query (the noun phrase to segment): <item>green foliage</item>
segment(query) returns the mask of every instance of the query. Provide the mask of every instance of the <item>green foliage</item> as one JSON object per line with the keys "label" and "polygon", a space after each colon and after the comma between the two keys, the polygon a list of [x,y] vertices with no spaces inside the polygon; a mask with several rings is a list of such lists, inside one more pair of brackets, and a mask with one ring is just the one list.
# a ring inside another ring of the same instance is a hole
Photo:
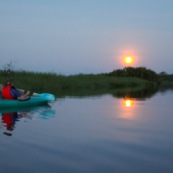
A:
{"label": "green foliage", "polygon": [[[154,83],[141,79],[133,77],[121,77],[117,78],[103,74],[94,75],[92,74],[85,75],[83,74],[67,76],[54,74],[55,73],[38,73],[22,71],[13,71],[13,77],[12,79],[15,86],[22,89],[29,90],[32,92],[36,92],[40,93],[45,92],[49,92],[55,94],[56,96],[75,95],[75,94],[80,95],[87,93],[108,93],[112,92],[116,90],[120,90],[127,89],[125,90],[136,89],[143,89],[149,87],[153,87]],[[1,81],[3,81],[3,77],[1,75]]]}
{"label": "green foliage", "polygon": [[165,72],[161,72],[159,75],[159,86],[161,91],[164,91],[170,89],[172,90],[173,88],[173,74],[169,75],[171,74],[166,74]]}
{"label": "green foliage", "polygon": [[95,94],[108,93],[121,93],[122,90],[127,91],[140,90],[148,88],[152,88],[155,87],[155,82],[158,78],[157,74],[151,70],[147,69],[143,67],[134,68],[130,67],[127,67],[123,69],[119,69],[107,74],[99,74],[95,75],[91,74],[82,74],[66,76],[62,75],[58,75],[54,73],[43,73],[23,71],[15,71],[13,64],[10,60],[10,63],[6,64],[2,70],[0,70],[0,75],[1,85],[7,78],[11,78],[16,88],[20,88],[22,89],[29,90],[32,92],[39,92],[37,93],[47,92],[55,94],[56,96],[75,95],[87,95],[90,93],[91,95]]}
{"label": "green foliage", "polygon": [[127,67],[123,69],[114,70],[113,72],[107,74],[108,76],[121,77],[136,77],[144,79],[149,81],[156,82],[158,81],[158,77],[157,73],[156,73],[153,71],[149,69],[147,69],[144,67],[135,67],[137,68],[131,67]]}

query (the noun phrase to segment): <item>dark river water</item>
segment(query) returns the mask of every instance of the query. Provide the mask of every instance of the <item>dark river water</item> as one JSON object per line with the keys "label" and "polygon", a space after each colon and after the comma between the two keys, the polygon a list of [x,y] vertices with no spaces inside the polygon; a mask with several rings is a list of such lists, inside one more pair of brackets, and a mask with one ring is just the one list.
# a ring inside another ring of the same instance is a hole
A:
{"label": "dark river water", "polygon": [[97,173],[173,173],[173,92],[168,91],[164,93],[157,93],[151,97],[146,99],[117,98],[110,95],[106,95],[94,97],[90,97],[78,98],[68,97],[61,99],[57,99],[51,106],[39,107],[27,110],[21,110],[17,112],[1,112],[0,137],[0,172],[5,173]]}

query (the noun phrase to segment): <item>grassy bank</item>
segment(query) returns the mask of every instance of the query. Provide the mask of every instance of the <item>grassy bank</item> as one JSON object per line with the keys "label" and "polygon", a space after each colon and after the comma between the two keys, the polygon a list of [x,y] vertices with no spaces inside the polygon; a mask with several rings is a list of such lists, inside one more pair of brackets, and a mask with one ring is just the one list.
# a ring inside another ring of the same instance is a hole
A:
{"label": "grassy bank", "polygon": [[[84,75],[82,74],[69,76],[59,75],[51,73],[39,73],[20,71],[13,71],[10,75],[13,80],[14,85],[18,88],[21,88],[26,90],[30,90],[34,92],[42,93],[43,92],[47,92],[55,94],[57,97],[61,97],[66,95],[71,96],[75,95],[79,96],[84,95],[97,95],[101,94],[110,93],[121,92],[122,90],[127,91],[141,90],[146,88],[150,88],[154,86],[156,84],[155,83],[142,79],[134,77],[118,77],[108,76],[103,74],[93,75]],[[5,77],[1,74],[1,81],[4,81]]]}

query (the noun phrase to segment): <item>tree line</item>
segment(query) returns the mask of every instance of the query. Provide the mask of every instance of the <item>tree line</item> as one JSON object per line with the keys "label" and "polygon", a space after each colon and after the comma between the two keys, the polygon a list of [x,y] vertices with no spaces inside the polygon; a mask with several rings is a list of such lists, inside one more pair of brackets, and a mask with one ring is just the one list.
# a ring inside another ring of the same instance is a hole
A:
{"label": "tree line", "polygon": [[159,75],[155,72],[153,70],[145,68],[146,67],[126,67],[122,69],[118,69],[106,74],[106,75],[110,76],[119,77],[136,77],[144,79],[149,81],[156,82],[159,80]]}

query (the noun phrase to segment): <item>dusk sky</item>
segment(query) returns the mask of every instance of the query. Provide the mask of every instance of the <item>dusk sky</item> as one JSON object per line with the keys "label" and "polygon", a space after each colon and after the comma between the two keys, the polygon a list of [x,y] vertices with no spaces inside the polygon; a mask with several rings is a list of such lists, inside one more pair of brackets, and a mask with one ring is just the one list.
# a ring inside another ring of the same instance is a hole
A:
{"label": "dusk sky", "polygon": [[123,56],[131,56],[135,58],[133,66],[142,66],[153,70],[159,73],[163,71],[173,74],[173,0],[0,0],[0,62],[1,68],[11,61],[17,69],[44,72],[53,72],[66,75],[84,73],[99,73],[110,72],[116,69],[123,68],[125,65],[121,63]]}

